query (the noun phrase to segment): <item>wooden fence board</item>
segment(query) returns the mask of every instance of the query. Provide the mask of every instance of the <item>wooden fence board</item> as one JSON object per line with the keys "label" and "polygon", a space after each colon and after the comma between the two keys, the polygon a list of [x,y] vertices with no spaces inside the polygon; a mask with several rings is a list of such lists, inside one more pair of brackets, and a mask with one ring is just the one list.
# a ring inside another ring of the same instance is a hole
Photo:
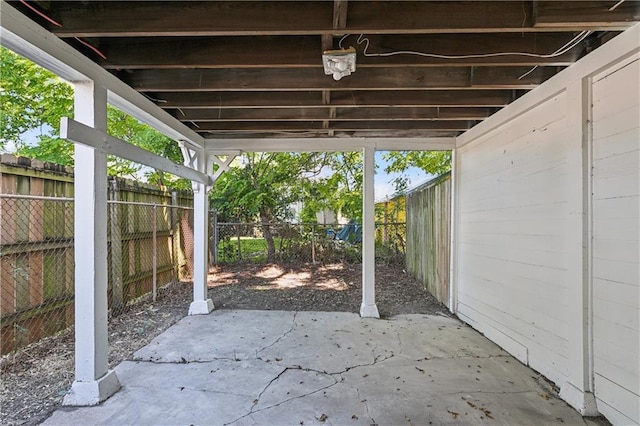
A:
{"label": "wooden fence board", "polygon": [[446,174],[407,194],[406,199],[407,235],[407,270],[410,275],[424,283],[426,289],[445,305],[449,306],[449,274],[451,225],[450,221],[451,203],[451,181],[450,174]]}
{"label": "wooden fence board", "polygon": [[[73,324],[74,263],[73,228],[74,211],[73,198],[73,177],[70,169],[26,160],[3,155],[0,170],[0,296],[1,352],[5,354],[65,328]],[[119,263],[121,268],[109,268],[109,307],[117,310],[129,301],[150,292],[153,284],[152,249],[154,208],[150,205],[127,205],[112,203],[108,212],[119,222],[108,228],[109,261]],[[157,282],[161,285],[186,276],[180,273],[192,259],[184,253],[184,248],[172,242],[183,240],[181,225],[176,218],[183,213],[170,206],[188,206],[191,202],[188,194],[173,194],[154,186],[118,179],[116,185],[109,190],[119,194],[111,199],[156,204],[157,254]],[[114,305],[114,272],[121,277],[115,281],[126,284],[119,295],[123,303]],[[119,230],[119,244],[113,244],[111,236],[113,229]],[[121,247],[118,254],[112,253],[115,245]],[[185,219],[190,220],[191,216],[187,211]],[[16,195],[30,196],[16,199]]]}

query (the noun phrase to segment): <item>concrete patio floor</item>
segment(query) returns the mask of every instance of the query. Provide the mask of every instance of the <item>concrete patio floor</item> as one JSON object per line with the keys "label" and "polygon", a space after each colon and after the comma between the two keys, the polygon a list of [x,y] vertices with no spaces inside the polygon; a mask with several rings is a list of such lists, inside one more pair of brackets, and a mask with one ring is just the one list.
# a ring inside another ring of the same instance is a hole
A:
{"label": "concrete patio floor", "polygon": [[123,389],[97,407],[63,407],[56,411],[44,424],[85,425],[91,424],[252,425],[396,425],[497,424],[511,425],[586,424],[581,416],[556,396],[551,388],[537,373],[523,365],[477,332],[457,320],[441,316],[403,315],[386,320],[364,319],[351,313],[218,310],[206,316],[193,316],[184,318],[116,368]]}

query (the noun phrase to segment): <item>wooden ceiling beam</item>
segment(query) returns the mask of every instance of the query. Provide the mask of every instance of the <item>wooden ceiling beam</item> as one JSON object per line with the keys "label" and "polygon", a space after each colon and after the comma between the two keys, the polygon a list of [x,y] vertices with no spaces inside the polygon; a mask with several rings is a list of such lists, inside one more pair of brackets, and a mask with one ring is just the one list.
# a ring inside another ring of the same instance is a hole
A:
{"label": "wooden ceiling beam", "polygon": [[[420,129],[429,130],[460,131],[470,129],[476,122],[464,120],[456,121],[451,121],[391,121],[387,122],[377,121],[341,121],[331,122],[328,129],[336,131],[367,130],[385,130],[383,129],[410,130]],[[298,122],[283,122],[279,121],[263,122],[236,122],[232,121],[222,122],[206,122],[198,123],[198,127],[193,129],[198,132],[218,131],[253,132],[302,131],[313,130],[320,130],[324,129],[322,120],[309,121]]]}
{"label": "wooden ceiling beam", "polygon": [[[333,37],[325,34],[322,38],[322,49],[316,48],[317,36],[207,37],[181,38],[177,37],[159,38],[150,37],[136,38],[103,38],[96,44],[107,59],[95,57],[99,64],[107,69],[235,68],[322,68],[321,51],[333,48]],[[537,54],[550,54],[566,44],[576,34],[572,33],[558,33],[453,35],[449,34],[423,35],[382,35],[370,36],[369,53],[384,53],[400,51],[413,51],[452,56],[471,55],[511,52],[521,52]],[[363,46],[356,44],[356,36],[345,39],[344,45],[357,47],[358,53],[358,68],[377,67],[450,66],[461,66],[491,64],[502,65],[568,65],[576,61],[585,49],[580,45],[558,57],[550,58],[538,58],[518,55],[478,58],[451,59],[426,57],[415,55],[396,55],[388,57],[368,57],[363,54]]]}
{"label": "wooden ceiling beam", "polygon": [[334,0],[333,5],[333,19],[332,23],[333,25],[333,29],[342,29],[346,28],[347,24],[348,10],[348,0]]}
{"label": "wooden ceiling beam", "polygon": [[[506,90],[465,90],[445,91],[437,90],[427,91],[334,91],[330,102],[333,106],[359,108],[364,107],[429,107],[445,106],[468,107],[503,107],[525,92]],[[157,102],[159,106],[167,109],[176,108],[213,108],[217,109],[240,108],[323,108],[329,105],[322,102],[316,92],[170,92],[152,93],[150,97]]]}
{"label": "wooden ceiling beam", "polygon": [[179,109],[168,111],[177,119],[184,122],[194,122],[198,124],[202,122],[231,121],[296,121],[319,120],[342,121],[403,120],[481,120],[489,116],[497,110],[493,108],[452,107],[448,108],[432,107],[419,108],[415,107],[369,108],[343,108],[330,107],[326,108],[317,108],[241,109]]}
{"label": "wooden ceiling beam", "polygon": [[608,28],[619,28],[621,24],[626,22],[630,25],[640,20],[640,1],[632,0],[626,0],[614,7],[618,1],[585,1],[581,2],[571,1],[547,1],[535,1],[535,15],[534,26],[538,28],[556,26],[561,25],[568,28],[573,27],[581,30],[596,27],[603,29]]}
{"label": "wooden ceiling beam", "polygon": [[530,67],[480,67],[474,68],[452,67],[440,67],[436,68],[376,68],[360,69],[353,75],[336,82],[329,76],[324,75],[323,69],[200,69],[140,70],[120,74],[121,78],[135,89],[142,92],[173,91],[306,91],[339,90],[406,90],[484,88],[532,89],[557,72],[555,67],[539,67],[529,74]]}
{"label": "wooden ceiling beam", "polygon": [[[428,130],[421,129],[415,130],[378,130],[374,129],[364,130],[338,131],[326,129],[313,129],[315,130],[297,131],[249,132],[239,133],[232,131],[219,131],[201,132],[201,136],[210,140],[224,140],[231,144],[234,139],[243,140],[247,140],[252,139],[258,141],[257,144],[262,140],[276,139],[283,140],[288,138],[303,139],[308,139],[310,147],[304,151],[320,150],[324,149],[323,138],[331,139],[334,138],[345,138],[345,142],[341,150],[350,150],[349,145],[346,143],[348,138],[384,138],[384,140],[397,139],[412,139],[419,138],[423,139],[432,138],[454,138],[462,133],[462,131]],[[407,149],[403,144],[398,144],[397,150]],[[260,152],[260,148],[252,146],[250,149]],[[330,146],[330,150],[335,151],[336,148]],[[278,150],[285,151],[290,151],[284,148]],[[393,150],[391,146],[387,150]]]}
{"label": "wooden ceiling beam", "polygon": [[[94,1],[89,2],[57,1],[51,3],[50,15],[63,26],[48,28],[61,37],[184,36],[219,35],[277,35],[330,34],[334,32],[334,2],[320,1],[293,2],[289,1],[217,1],[195,2],[167,1],[160,2],[130,1],[126,2]],[[559,30],[570,30],[581,22],[584,29],[623,29],[631,25],[631,21],[638,19],[634,7],[637,3],[629,0],[627,5],[616,10],[615,14],[603,15],[601,7],[581,7],[580,2],[561,2],[563,6],[553,5],[553,1],[544,1],[538,9],[538,19],[534,21],[532,1],[517,2],[511,1],[358,1],[349,3],[349,18],[343,32],[377,34],[516,32]],[[602,18],[611,15],[611,20]],[[576,18],[570,14],[576,11]]]}

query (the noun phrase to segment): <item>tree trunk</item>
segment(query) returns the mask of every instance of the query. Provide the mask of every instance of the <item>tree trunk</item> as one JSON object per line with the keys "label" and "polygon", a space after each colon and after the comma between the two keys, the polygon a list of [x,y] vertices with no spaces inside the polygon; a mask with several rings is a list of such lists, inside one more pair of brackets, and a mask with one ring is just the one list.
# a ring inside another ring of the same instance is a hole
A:
{"label": "tree trunk", "polygon": [[260,209],[260,215],[262,223],[263,234],[266,241],[267,247],[267,262],[273,262],[275,259],[276,250],[274,240],[270,223],[271,223],[271,216],[269,212],[264,209]]}

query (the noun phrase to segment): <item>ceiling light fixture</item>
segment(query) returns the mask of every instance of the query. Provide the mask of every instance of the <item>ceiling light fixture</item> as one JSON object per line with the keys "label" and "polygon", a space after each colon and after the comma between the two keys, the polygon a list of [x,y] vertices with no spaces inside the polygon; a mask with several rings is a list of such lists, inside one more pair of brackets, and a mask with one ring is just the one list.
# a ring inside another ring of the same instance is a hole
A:
{"label": "ceiling light fixture", "polygon": [[356,71],[356,53],[355,48],[351,47],[347,49],[333,50],[328,50],[323,52],[323,61],[324,71],[326,75],[332,75],[335,81],[337,81],[344,77]]}

